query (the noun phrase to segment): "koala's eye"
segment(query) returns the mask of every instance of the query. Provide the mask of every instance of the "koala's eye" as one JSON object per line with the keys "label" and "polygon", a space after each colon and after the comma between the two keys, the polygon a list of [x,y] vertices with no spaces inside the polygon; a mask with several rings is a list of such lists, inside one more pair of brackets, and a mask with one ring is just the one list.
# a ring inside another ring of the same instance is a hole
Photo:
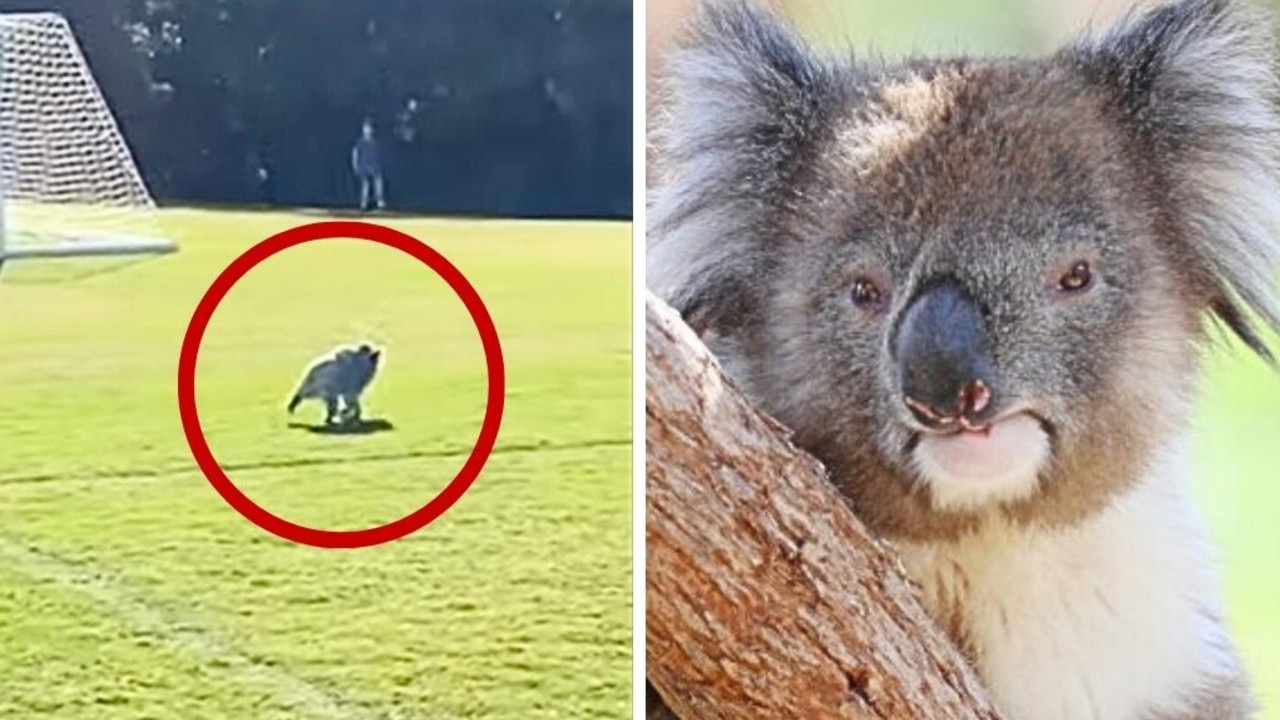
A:
{"label": "koala's eye", "polygon": [[1058,281],[1058,288],[1063,291],[1070,292],[1076,292],[1084,290],[1091,286],[1093,279],[1093,275],[1089,263],[1083,260],[1076,260]]}
{"label": "koala's eye", "polygon": [[881,290],[877,284],[869,278],[861,277],[854,280],[851,292],[851,298],[854,304],[860,306],[872,306],[880,304],[883,298]]}

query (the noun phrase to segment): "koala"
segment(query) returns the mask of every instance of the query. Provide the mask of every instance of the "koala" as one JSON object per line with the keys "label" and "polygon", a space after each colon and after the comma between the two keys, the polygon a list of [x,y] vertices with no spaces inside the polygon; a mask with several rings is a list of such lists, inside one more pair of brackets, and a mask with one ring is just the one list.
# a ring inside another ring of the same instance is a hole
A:
{"label": "koala", "polygon": [[653,136],[658,166],[648,205],[647,277],[651,290],[683,315],[754,403],[793,430],[795,443],[819,457],[861,521],[900,552],[929,612],[974,665],[1006,717],[1015,720],[1232,720],[1256,717],[1252,685],[1227,628],[1213,548],[1189,498],[1189,426],[1205,349],[1228,332],[1272,363],[1263,334],[1280,326],[1274,287],[1280,258],[1273,240],[1280,226],[1280,131],[1268,20],[1239,0],[1179,0],[1141,12],[1040,56],[879,59],[820,56],[771,11],[737,0],[701,5],[686,43],[672,59]]}
{"label": "koala", "polygon": [[382,351],[368,344],[362,344],[353,348],[340,348],[330,354],[317,359],[310,365],[286,408],[292,415],[303,400],[314,398],[323,399],[326,405],[325,425],[355,423],[361,419],[360,397],[376,374],[381,359]]}

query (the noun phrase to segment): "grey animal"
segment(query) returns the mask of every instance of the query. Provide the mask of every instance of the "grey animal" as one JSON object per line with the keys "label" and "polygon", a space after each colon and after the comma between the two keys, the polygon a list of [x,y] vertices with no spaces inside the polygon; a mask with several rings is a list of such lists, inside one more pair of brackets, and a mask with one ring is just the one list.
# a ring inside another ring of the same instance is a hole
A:
{"label": "grey animal", "polygon": [[287,407],[291,415],[305,399],[322,399],[326,406],[325,424],[330,425],[357,422],[361,419],[362,411],[360,397],[376,374],[383,351],[368,344],[362,344],[356,347],[340,348],[331,353],[316,360],[309,366]]}
{"label": "grey animal", "polygon": [[931,613],[972,660],[1006,717],[1016,720],[1237,720],[1256,716],[1251,682],[1226,627],[1213,551],[1189,498],[1189,420],[1213,326],[1227,328],[1258,355],[1271,359],[1258,326],[1280,328],[1274,284],[1280,264],[1274,239],[1280,226],[1280,136],[1269,20],[1241,0],[1176,0],[1040,57],[910,58],[899,63],[819,56],[772,13],[749,3],[704,3],[659,97],[667,110],[654,136],[659,168],[650,194],[648,274],[651,289],[684,315],[756,403],[794,430],[796,442],[822,460],[862,521],[897,546]]}

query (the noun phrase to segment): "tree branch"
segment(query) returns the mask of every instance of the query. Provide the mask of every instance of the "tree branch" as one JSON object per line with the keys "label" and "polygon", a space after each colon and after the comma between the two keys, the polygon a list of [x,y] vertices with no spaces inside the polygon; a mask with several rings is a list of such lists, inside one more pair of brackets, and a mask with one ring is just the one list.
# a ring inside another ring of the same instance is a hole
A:
{"label": "tree branch", "polygon": [[924,610],[894,555],[863,528],[816,460],[793,447],[783,426],[754,410],[697,337],[672,309],[650,294],[647,303],[647,630],[647,674],[650,682],[676,715],[687,720],[771,720],[867,718],[944,720],[999,717],[972,669]]}

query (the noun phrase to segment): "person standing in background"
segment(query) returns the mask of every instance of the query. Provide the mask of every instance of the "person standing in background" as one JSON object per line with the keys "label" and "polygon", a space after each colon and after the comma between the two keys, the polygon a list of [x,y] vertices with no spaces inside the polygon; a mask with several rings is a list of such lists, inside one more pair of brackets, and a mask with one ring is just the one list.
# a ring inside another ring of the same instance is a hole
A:
{"label": "person standing in background", "polygon": [[351,160],[353,170],[361,186],[360,211],[368,211],[371,192],[378,210],[386,208],[384,186],[378,143],[375,138],[372,120],[366,119],[363,124],[361,136],[353,146]]}

